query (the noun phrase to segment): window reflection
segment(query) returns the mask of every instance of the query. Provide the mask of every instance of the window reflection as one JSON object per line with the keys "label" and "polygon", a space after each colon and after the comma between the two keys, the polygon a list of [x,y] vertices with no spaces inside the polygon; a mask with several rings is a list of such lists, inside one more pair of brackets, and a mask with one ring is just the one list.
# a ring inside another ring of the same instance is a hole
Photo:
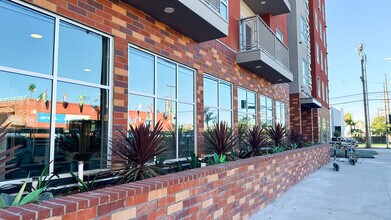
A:
{"label": "window reflection", "polygon": [[155,94],[154,93],[154,56],[150,54],[144,52],[131,47],[130,46],[129,53],[129,90],[135,92],[151,95]]}
{"label": "window reflection", "polygon": [[270,126],[274,126],[274,108],[273,99],[270,98],[265,96],[260,96],[260,101],[261,119],[261,125],[264,127]]}
{"label": "window reflection", "polygon": [[87,170],[102,168],[105,162],[107,137],[107,108],[108,102],[107,91],[102,89],[59,82],[58,85],[56,112],[56,136],[55,159],[54,167],[56,172],[61,173],[73,171],[77,171],[77,161],[84,161],[84,169]]}
{"label": "window reflection", "polygon": [[0,27],[3,31],[0,35],[0,66],[4,66],[14,68],[46,74],[52,74],[53,53],[54,37],[54,18],[41,14],[11,2],[2,0],[0,3]]}
{"label": "window reflection", "polygon": [[158,97],[172,99],[176,99],[176,65],[173,63],[159,58],[157,62],[157,93]]}
{"label": "window reflection", "polygon": [[[194,116],[194,80],[194,71],[184,67],[174,62],[168,61],[152,54],[130,47],[129,52],[129,107],[129,124],[135,126],[141,123],[148,124],[154,124],[158,121],[163,122],[163,132],[168,149],[162,156],[164,159],[176,159],[178,154],[179,157],[189,157],[194,151],[194,124],[193,120]],[[177,115],[179,116],[179,121],[177,126]],[[156,108],[153,107],[156,101]],[[156,82],[153,80],[156,76]]]}
{"label": "window reflection", "polygon": [[60,22],[59,43],[59,56],[58,73],[60,77],[64,77],[98,84],[107,85],[108,81],[107,76],[109,74],[102,74],[102,72],[106,73],[108,65],[108,38],[102,36],[90,31],[62,21]]}
{"label": "window reflection", "polygon": [[190,103],[194,102],[194,71],[183,67],[179,67],[178,78],[178,99],[182,101],[182,102],[186,102]]}
{"label": "window reflection", "polygon": [[50,127],[51,95],[51,80],[48,80],[25,76],[0,71],[0,75],[2,83],[0,90],[0,124],[4,125],[10,123],[4,140],[0,145],[1,152],[19,144],[23,146],[16,151],[15,158],[6,164],[16,164],[17,170],[0,177],[2,180],[20,178],[26,178],[30,172],[30,176],[39,176],[44,166],[48,163],[49,159]]}
{"label": "window reflection", "polygon": [[204,104],[205,106],[216,107],[218,106],[217,91],[217,81],[209,78],[208,77],[204,77]]}
{"label": "window reflection", "polygon": [[188,157],[193,153],[194,153],[194,105],[184,104],[179,103],[178,108],[178,144],[179,158]]}
{"label": "window reflection", "polygon": [[156,107],[157,115],[157,121],[161,122],[163,127],[162,132],[164,136],[167,148],[167,149],[162,156],[166,159],[175,159],[176,157],[176,103],[171,100],[164,100],[158,99],[157,102]]}
{"label": "window reflection", "polygon": [[222,108],[226,109],[230,109],[232,108],[231,101],[231,85],[227,83],[224,82],[220,82],[219,97],[219,107]]}
{"label": "window reflection", "polygon": [[128,98],[129,100],[128,114],[129,120],[129,125],[133,126],[134,127],[140,124],[154,124],[154,99],[149,97],[141,96],[137,95],[129,94]]}
{"label": "window reflection", "polygon": [[229,125],[228,126],[232,127],[232,113],[231,111],[221,110],[219,112],[219,121],[224,122],[225,122]]}
{"label": "window reflection", "polygon": [[207,129],[214,125],[218,120],[218,111],[215,109],[207,107],[205,107],[204,110],[204,125],[205,129]]}

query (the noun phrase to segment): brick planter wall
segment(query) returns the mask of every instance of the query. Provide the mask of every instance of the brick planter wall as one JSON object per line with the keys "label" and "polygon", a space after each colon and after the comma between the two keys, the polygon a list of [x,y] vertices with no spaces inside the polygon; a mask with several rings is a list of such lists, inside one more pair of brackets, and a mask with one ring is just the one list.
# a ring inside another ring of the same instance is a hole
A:
{"label": "brick planter wall", "polygon": [[0,219],[43,219],[48,218],[61,220],[70,219],[134,219],[230,219],[246,219],[280,196],[291,187],[327,163],[330,158],[328,145],[320,145],[315,147],[299,149],[261,157],[252,158],[171,174],[133,183],[101,189],[91,192],[52,199],[38,204],[30,204],[19,207],[11,207],[0,211]]}

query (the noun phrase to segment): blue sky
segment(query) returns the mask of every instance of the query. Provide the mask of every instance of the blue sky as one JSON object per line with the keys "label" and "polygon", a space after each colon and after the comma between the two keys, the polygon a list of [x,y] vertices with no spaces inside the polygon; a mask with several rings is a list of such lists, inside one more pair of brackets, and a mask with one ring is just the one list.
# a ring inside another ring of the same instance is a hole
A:
{"label": "blue sky", "polygon": [[[349,112],[353,114],[353,120],[364,120],[362,95],[355,95],[362,93],[360,59],[355,50],[356,46],[360,43],[364,43],[364,50],[367,56],[367,72],[370,112],[371,118],[378,115],[380,109],[384,109],[384,101],[375,99],[383,99],[383,94],[378,92],[383,92],[384,75],[387,73],[389,82],[389,90],[391,90],[391,60],[385,62],[384,58],[391,57],[391,21],[391,0],[378,0],[374,1],[362,0],[326,0],[328,52],[329,74],[330,102],[334,107],[342,107],[345,113]],[[342,96],[347,96],[354,95],[344,98],[336,98]],[[344,104],[337,103],[352,102]]]}

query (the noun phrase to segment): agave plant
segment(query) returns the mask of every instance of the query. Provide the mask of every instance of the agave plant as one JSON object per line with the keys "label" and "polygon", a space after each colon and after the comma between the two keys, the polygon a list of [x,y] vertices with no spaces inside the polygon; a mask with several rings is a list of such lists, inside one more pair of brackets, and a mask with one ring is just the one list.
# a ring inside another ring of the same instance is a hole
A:
{"label": "agave plant", "polygon": [[[15,167],[14,168],[15,164],[6,164],[10,161],[14,159],[16,154],[15,151],[21,147],[22,147],[22,145],[19,145],[12,147],[2,152],[0,152],[0,176],[3,176],[19,168]],[[5,138],[5,137],[7,133],[7,129],[10,124],[11,123],[9,123],[4,126],[0,127],[0,142],[6,141]]]}
{"label": "agave plant", "polygon": [[208,165],[211,165],[225,163],[226,161],[226,157],[227,159],[226,155],[221,155],[219,156],[218,154],[214,153],[212,157],[207,158],[207,160],[206,161]]}
{"label": "agave plant", "polygon": [[193,169],[201,167],[201,159],[200,161],[197,155],[193,153],[191,157],[190,158],[190,159],[186,157],[186,159],[189,164],[190,169]]}
{"label": "agave plant", "polygon": [[274,126],[276,127],[268,127],[266,130],[266,134],[267,134],[269,139],[271,140],[274,147],[282,147],[285,143],[286,137],[287,131],[286,133],[286,128],[282,125],[278,123]]}
{"label": "agave plant", "polygon": [[246,156],[258,156],[262,155],[262,148],[265,146],[266,142],[266,137],[264,133],[263,129],[261,126],[257,125],[258,126],[255,126],[251,129],[249,129],[247,134],[246,137],[245,141],[250,147],[250,151],[246,154],[249,154]]}
{"label": "agave plant", "polygon": [[93,175],[91,181],[89,176],[87,181],[84,181],[82,180],[72,172],[70,172],[71,176],[78,182],[78,186],[76,186],[69,188],[69,192],[73,191],[82,192],[88,192],[97,189],[97,185],[96,181],[97,177],[98,179],[99,173],[95,173],[97,174]]}
{"label": "agave plant", "polygon": [[234,148],[237,144],[238,137],[237,136],[232,128],[230,128],[226,122],[219,122],[221,123],[216,123],[214,127],[210,129],[207,129],[204,134],[205,136],[206,147],[210,150],[219,155],[219,156],[224,155],[226,156],[228,160],[234,159],[230,157],[229,152],[233,151]]}
{"label": "agave plant", "polygon": [[117,138],[113,141],[112,156],[113,156],[112,163],[113,167],[112,171],[120,176],[118,183],[121,184],[135,181],[157,176],[165,173],[162,166],[158,164],[151,163],[155,158],[163,154],[166,149],[163,136],[161,133],[163,127],[161,122],[159,121],[153,128],[149,125],[140,124],[135,127],[131,126],[129,131],[127,133],[120,131]]}
{"label": "agave plant", "polygon": [[299,148],[304,147],[307,142],[307,137],[304,135],[300,133],[295,130],[290,130],[292,131],[288,132],[288,138],[290,143],[292,144],[296,144],[298,145],[297,147]]}
{"label": "agave plant", "polygon": [[278,146],[272,148],[274,154],[275,153],[279,153],[284,151],[287,149],[284,147],[276,147]]}

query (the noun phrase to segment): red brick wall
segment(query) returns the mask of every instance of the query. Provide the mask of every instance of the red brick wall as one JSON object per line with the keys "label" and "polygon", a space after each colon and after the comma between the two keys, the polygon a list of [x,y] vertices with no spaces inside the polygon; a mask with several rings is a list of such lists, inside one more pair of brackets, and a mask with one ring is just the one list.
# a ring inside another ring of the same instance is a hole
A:
{"label": "red brick wall", "polygon": [[[59,0],[28,0],[29,2],[82,24],[89,26],[114,37],[114,102],[113,110],[114,120],[114,130],[126,127],[127,121],[128,91],[128,43],[133,44],[195,69],[197,74],[196,79],[197,83],[196,90],[197,117],[198,153],[202,154],[203,138],[203,74],[207,73],[232,83],[234,95],[234,125],[237,126],[237,85],[284,102],[289,104],[289,90],[287,84],[274,85],[257,75],[241,67],[236,64],[236,53],[215,40],[202,43],[198,43],[138,10],[123,1],[115,0],[110,1],[102,0],[73,0],[69,1]],[[232,22],[230,17],[230,26],[238,24]]]}
{"label": "red brick wall", "polygon": [[291,129],[296,131],[297,132],[302,133],[302,130],[301,111],[300,94],[298,93],[294,93],[296,94],[290,94],[290,99],[289,106],[290,112],[289,117],[290,115],[290,127]]}
{"label": "red brick wall", "polygon": [[229,3],[229,30],[228,37],[223,38],[219,39],[225,44],[234,50],[237,51],[239,50],[239,30],[240,10],[240,0],[230,0]]}
{"label": "red brick wall", "polygon": [[166,175],[137,182],[101,189],[86,193],[82,193],[71,196],[56,198],[43,202],[38,205],[30,204],[19,207],[13,207],[0,210],[0,219],[40,219],[49,218],[61,220],[70,219],[137,219],[247,219],[280,196],[287,190],[330,161],[329,145],[320,145],[315,147],[300,149],[267,156],[253,158]]}
{"label": "red brick wall", "polygon": [[[309,17],[311,49],[312,56],[311,59],[311,63],[312,85],[313,85],[312,92],[313,97],[317,99],[317,100],[323,104],[321,105],[327,109],[329,108],[328,103],[322,98],[318,96],[318,92],[317,81],[319,76],[321,81],[319,89],[320,89],[320,94],[322,94],[322,82],[324,82],[325,88],[325,93],[327,93],[326,86],[328,89],[328,76],[325,71],[328,68],[327,65],[328,60],[327,55],[327,47],[324,46],[324,39],[323,35],[321,41],[319,26],[322,26],[322,35],[326,30],[326,21],[323,17],[322,12],[323,8],[319,9],[318,6],[318,1],[320,1],[322,6],[325,2],[322,0],[313,0],[309,2],[309,9],[310,14]],[[323,69],[321,68],[320,53],[322,51],[324,57],[326,57],[326,64],[324,64],[325,68]],[[319,63],[317,63],[316,58],[316,42],[319,46]],[[315,25],[315,12],[318,16],[318,30],[316,30]]]}

